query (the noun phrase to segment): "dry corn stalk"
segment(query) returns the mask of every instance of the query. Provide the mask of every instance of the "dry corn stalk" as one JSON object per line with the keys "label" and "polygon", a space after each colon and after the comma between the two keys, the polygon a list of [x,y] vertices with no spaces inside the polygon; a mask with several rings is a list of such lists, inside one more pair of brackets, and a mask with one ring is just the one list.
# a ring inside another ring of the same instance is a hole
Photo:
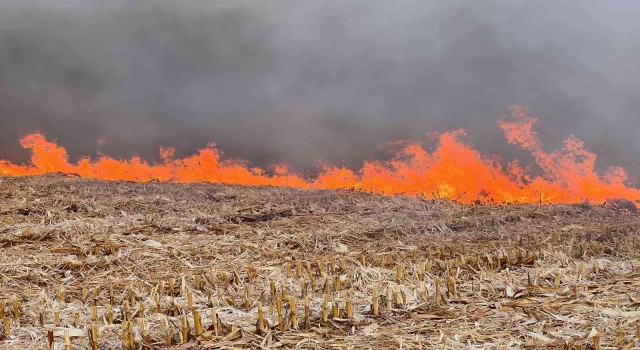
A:
{"label": "dry corn stalk", "polygon": [[378,316],[379,314],[379,301],[378,288],[373,288],[372,297],[372,311],[374,316]]}
{"label": "dry corn stalk", "polygon": [[181,328],[182,334],[181,332],[182,338],[182,343],[187,343],[189,340],[189,332],[190,330],[188,320],[186,314],[183,314],[181,318],[181,324],[182,324]]}

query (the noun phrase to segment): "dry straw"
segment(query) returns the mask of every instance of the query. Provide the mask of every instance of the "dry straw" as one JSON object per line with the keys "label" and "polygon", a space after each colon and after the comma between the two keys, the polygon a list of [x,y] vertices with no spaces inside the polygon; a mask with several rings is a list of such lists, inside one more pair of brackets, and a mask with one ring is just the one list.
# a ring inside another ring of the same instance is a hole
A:
{"label": "dry straw", "polygon": [[632,213],[584,203],[569,205],[464,205],[453,202],[406,197],[387,197],[351,191],[303,191],[284,188],[106,182],[49,175],[38,178],[0,178],[0,347],[20,349],[157,349],[177,346],[181,349],[304,348],[425,349],[500,348],[627,349],[640,347],[638,300],[640,261],[640,219]]}

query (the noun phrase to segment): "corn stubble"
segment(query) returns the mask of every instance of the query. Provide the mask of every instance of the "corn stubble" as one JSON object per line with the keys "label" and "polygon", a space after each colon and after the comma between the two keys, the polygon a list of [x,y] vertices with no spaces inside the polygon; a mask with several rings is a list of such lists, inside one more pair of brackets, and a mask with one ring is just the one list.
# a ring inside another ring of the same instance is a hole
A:
{"label": "corn stubble", "polygon": [[586,204],[549,206],[531,205],[470,206],[446,201],[382,196],[342,191],[303,191],[284,188],[257,188],[202,184],[188,185],[113,183],[51,175],[31,178],[0,178],[1,221],[0,347],[51,349],[156,349],[281,348],[285,349],[358,348],[372,349],[553,348],[572,349],[637,348],[640,344],[640,276],[640,221],[629,213]]}

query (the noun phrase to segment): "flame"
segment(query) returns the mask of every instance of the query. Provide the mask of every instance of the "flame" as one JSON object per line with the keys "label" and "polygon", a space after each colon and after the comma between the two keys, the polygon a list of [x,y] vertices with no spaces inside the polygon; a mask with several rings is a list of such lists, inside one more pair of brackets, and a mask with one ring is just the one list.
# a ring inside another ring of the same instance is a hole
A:
{"label": "flame", "polygon": [[160,148],[161,163],[150,164],[137,157],[124,161],[101,155],[96,161],[86,157],[73,164],[69,160],[66,150],[39,133],[30,134],[20,139],[21,146],[31,151],[31,162],[25,165],[18,165],[0,159],[0,175],[19,176],[57,172],[107,180],[125,180],[138,182],[157,181],[186,183],[197,182],[209,182],[246,185],[287,186],[306,189],[352,189],[388,195],[400,194],[433,198],[448,198],[464,202],[501,203],[566,203],[586,201],[600,203],[612,198],[622,198],[638,203],[640,199],[640,190],[626,185],[627,175],[623,168],[613,167],[600,176],[595,169],[596,155],[587,151],[582,141],[572,136],[566,139],[562,148],[550,153],[544,151],[537,134],[533,129],[538,118],[529,116],[526,107],[512,105],[510,116],[498,121],[509,143],[518,145],[531,153],[543,173],[536,175],[532,174],[531,169],[522,167],[516,162],[501,164],[492,157],[484,156],[465,142],[466,133],[460,130],[439,134],[437,147],[430,153],[418,143],[408,144],[389,161],[368,161],[357,171],[342,167],[322,165],[318,175],[310,178],[293,171],[285,165],[276,166],[270,174],[259,168],[249,168],[243,161],[223,159],[220,151],[211,143],[190,157],[175,160],[175,151],[171,148]]}

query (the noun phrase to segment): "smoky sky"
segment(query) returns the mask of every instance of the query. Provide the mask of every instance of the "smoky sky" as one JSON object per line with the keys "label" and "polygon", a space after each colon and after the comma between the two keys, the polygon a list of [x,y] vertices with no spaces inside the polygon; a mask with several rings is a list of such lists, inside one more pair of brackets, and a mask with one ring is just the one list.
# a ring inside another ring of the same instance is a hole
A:
{"label": "smoky sky", "polygon": [[251,165],[264,166],[285,161],[303,172],[315,167],[314,159],[357,167],[362,161],[388,156],[383,145],[399,139],[430,142],[426,133],[466,128],[472,144],[484,151],[510,159],[527,155],[515,146],[507,144],[495,122],[512,104],[524,104],[541,120],[537,127],[549,151],[561,145],[562,139],[572,134],[584,140],[588,148],[598,154],[601,165],[621,165],[638,176],[640,125],[640,5],[637,1],[395,0],[316,0],[116,1],[84,0],[5,0],[0,3],[0,158],[24,163],[29,154],[18,146],[19,137],[38,130],[67,147],[72,159],[83,155],[142,156],[151,161],[158,160],[159,146],[174,146],[182,157],[214,141],[227,157],[246,159]]}

